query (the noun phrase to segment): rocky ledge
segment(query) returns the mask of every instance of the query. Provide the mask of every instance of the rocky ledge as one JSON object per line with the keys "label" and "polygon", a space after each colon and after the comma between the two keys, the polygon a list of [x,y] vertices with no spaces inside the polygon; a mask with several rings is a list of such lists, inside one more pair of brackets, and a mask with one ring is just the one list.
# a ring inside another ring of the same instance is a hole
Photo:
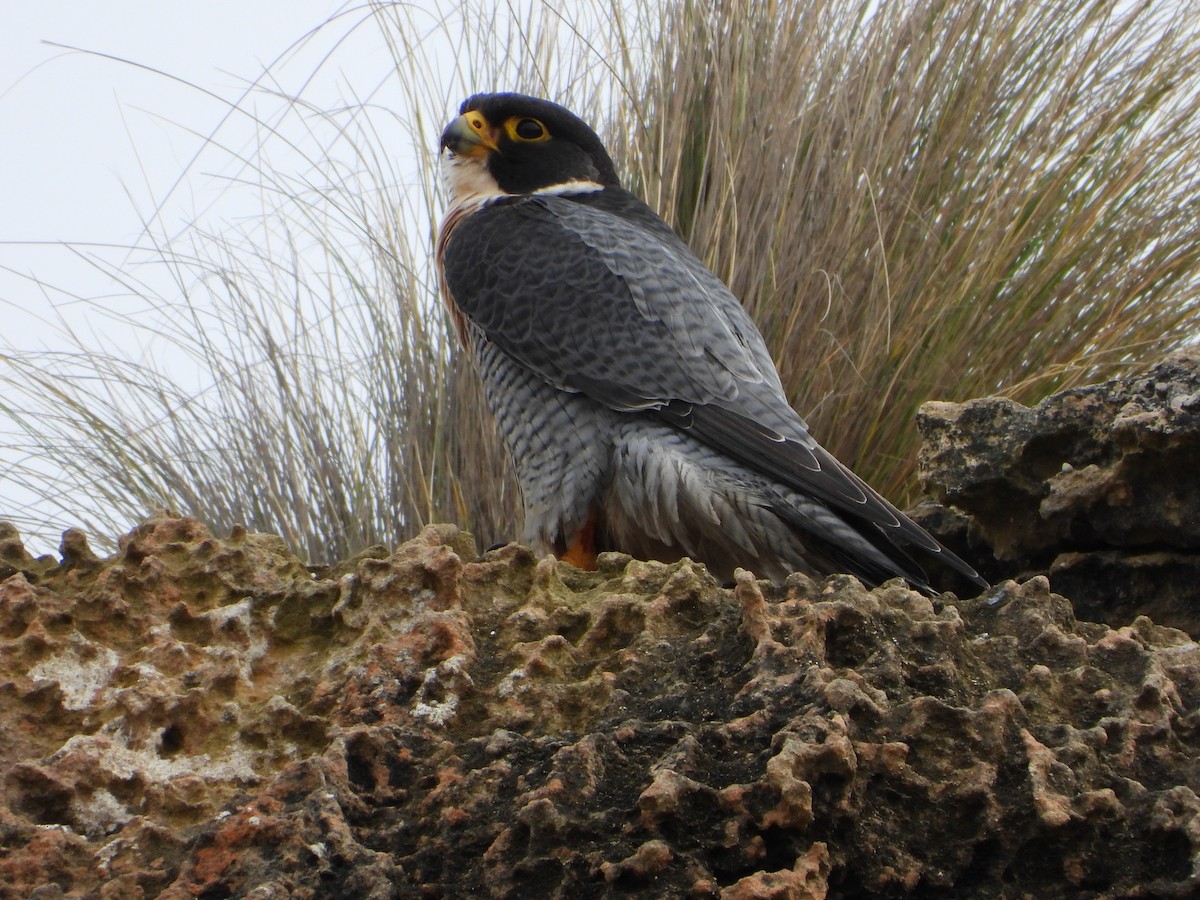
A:
{"label": "rocky ledge", "polygon": [[1064,391],[1031,408],[995,397],[961,404],[925,404],[918,421],[925,439],[920,461],[929,491],[945,505],[926,512],[929,527],[957,533],[958,544],[971,559],[980,559],[992,579],[1047,574],[1057,591],[1071,598],[1079,616],[1109,622],[1128,622],[1141,613],[1200,637],[1200,355],[1177,355],[1153,367],[1145,375]]}
{"label": "rocky ledge", "polygon": [[[0,532],[0,897],[181,897],[644,896],[752,898],[892,896],[1015,897],[1194,896],[1200,889],[1200,651],[1192,636],[1139,614],[1132,593],[1085,616],[1056,590],[1070,554],[1106,554],[1106,567],[1155,554],[1194,555],[1192,539],[1136,521],[1196,521],[1197,507],[1172,513],[1195,471],[1146,494],[1135,476],[1195,438],[1195,404],[1183,378],[1153,376],[1089,390],[1131,391],[1109,427],[1113,405],[1069,392],[1033,410],[1003,405],[1004,415],[939,406],[927,411],[931,461],[953,459],[978,479],[941,480],[930,462],[934,492],[964,508],[925,511],[965,547],[995,550],[994,572],[1022,572],[986,596],[925,598],[897,582],[869,591],[849,577],[764,583],[745,573],[727,590],[689,561],[664,566],[609,553],[591,574],[512,545],[480,556],[467,534],[436,525],[394,551],[376,547],[329,569],[309,570],[271,534],[212,535],[193,518],[155,517],[125,536],[113,557],[97,559],[79,532],[66,533],[59,558],[30,558],[12,528]],[[1053,402],[1079,416],[1066,469],[1051,451],[1031,476],[1033,432],[1007,441],[1015,462],[970,443],[970,422],[1053,421]],[[1008,505],[985,499],[1007,477],[1024,480]],[[1186,607],[1184,584],[1164,610]]]}

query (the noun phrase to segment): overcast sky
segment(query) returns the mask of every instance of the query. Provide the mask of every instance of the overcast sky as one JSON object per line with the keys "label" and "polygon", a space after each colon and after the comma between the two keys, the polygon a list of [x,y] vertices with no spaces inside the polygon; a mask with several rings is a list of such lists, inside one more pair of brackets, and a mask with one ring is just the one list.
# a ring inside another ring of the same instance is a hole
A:
{"label": "overcast sky", "polygon": [[[0,241],[75,239],[83,235],[130,236],[139,229],[124,190],[143,191],[141,164],[148,166],[150,180],[180,168],[186,159],[167,153],[183,145],[165,120],[200,129],[216,124],[224,110],[201,92],[140,68],[155,69],[231,98],[266,65],[337,8],[337,0],[292,0],[286,4],[219,0],[180,3],[143,0],[97,3],[86,0],[55,0],[49,3],[8,3],[0,36],[0,110],[5,138],[0,144],[0,194],[4,199],[0,222]],[[129,65],[52,45],[66,45],[127,60]],[[160,133],[146,144],[136,138],[154,130]]]}
{"label": "overcast sky", "polygon": [[[285,91],[297,91],[335,42],[365,17],[361,7],[335,0],[165,2],[144,0],[97,3],[92,0],[56,0],[48,3],[6,3],[0,51],[0,301],[30,311],[44,311],[47,298],[63,300],[62,294],[43,291],[33,279],[86,292],[88,268],[63,251],[61,243],[127,245],[137,242],[144,222],[167,197],[168,228],[184,221],[212,201],[195,193],[206,189],[204,163],[192,164],[203,137],[218,129],[229,106],[271,64]],[[374,86],[390,69],[390,57],[375,27],[359,27],[355,44],[336,53],[324,83],[307,88],[315,102],[337,103],[328,93],[339,80],[353,79],[360,91]],[[8,319],[4,334],[9,344],[26,347],[44,338],[27,318]],[[305,43],[304,37],[343,9],[350,10]]]}

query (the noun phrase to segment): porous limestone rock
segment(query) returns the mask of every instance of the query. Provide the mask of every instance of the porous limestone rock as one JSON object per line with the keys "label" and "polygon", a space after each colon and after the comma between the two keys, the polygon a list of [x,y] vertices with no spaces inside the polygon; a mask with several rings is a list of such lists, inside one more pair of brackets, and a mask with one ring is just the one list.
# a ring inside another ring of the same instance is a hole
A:
{"label": "porous limestone rock", "polygon": [[1000,398],[924,405],[918,419],[925,441],[921,456],[922,477],[931,493],[948,508],[925,509],[917,518],[933,531],[945,535],[992,578],[1047,574],[1055,590],[1071,598],[1078,615],[1118,626],[1144,614],[1200,637],[1200,392],[1200,356],[1193,351],[1168,358],[1141,375],[1060,392],[1031,408]]}
{"label": "porous limestone rock", "polygon": [[0,897],[596,897],[797,898],[881,896],[1010,897],[1193,896],[1200,886],[1200,647],[1186,634],[1140,618],[1118,628],[1081,621],[1043,577],[1002,585],[991,597],[929,599],[896,582],[869,591],[847,576],[772,585],[743,572],[728,590],[689,560],[665,566],[607,553],[592,574],[513,545],[478,556],[469,537],[448,526],[432,526],[393,552],[377,547],[329,569],[309,571],[274,537],[243,532],[216,538],[194,519],[159,517],[136,527],[110,559],[96,559],[78,532],[67,533],[60,558],[31,559],[11,528],[0,537]]}

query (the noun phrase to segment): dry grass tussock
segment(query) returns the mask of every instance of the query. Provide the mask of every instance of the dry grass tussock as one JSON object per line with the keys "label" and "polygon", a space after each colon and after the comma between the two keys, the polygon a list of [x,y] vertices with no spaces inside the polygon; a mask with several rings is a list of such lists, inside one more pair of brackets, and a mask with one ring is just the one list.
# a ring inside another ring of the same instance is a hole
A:
{"label": "dry grass tussock", "polygon": [[[374,542],[395,543],[429,521],[459,521],[489,543],[518,533],[517,495],[474,382],[441,316],[429,267],[432,225],[440,213],[432,138],[458,99],[476,89],[515,88],[562,101],[601,126],[630,184],[669,219],[744,301],[768,337],[793,402],[828,448],[895,500],[911,500],[916,442],[913,416],[921,401],[1005,393],[1021,400],[1153,360],[1196,335],[1200,311],[1200,10],[1187,3],[1054,2],[846,4],[837,0],[609,5],[596,1],[565,18],[544,7],[501,21],[482,4],[431,25],[405,5],[377,4],[361,27],[378,27],[391,47],[405,103],[384,120],[407,137],[398,148],[370,97],[332,113],[285,98],[319,140],[302,178],[257,152],[243,159],[268,199],[255,230],[154,238],[153,257],[173,275],[174,292],[152,291],[123,270],[109,273],[157,315],[137,317],[158,353],[136,359],[78,341],[78,353],[4,354],[0,398],[30,459],[6,474],[35,484],[59,524],[90,514],[92,531],[116,533],[149,506],[168,505],[197,514],[218,529],[237,523],[280,533],[313,561],[328,561]],[[448,81],[436,73],[447,43],[460,67]],[[416,187],[396,170],[400,154],[422,172]],[[349,146],[351,163],[334,163],[333,144]],[[264,143],[284,133],[277,123],[263,123]]]}
{"label": "dry grass tussock", "polygon": [[895,500],[909,500],[918,441],[913,416],[922,401],[1006,394],[1023,401],[1154,358],[1197,333],[1200,250],[1200,37],[1195,4],[1083,2],[886,3],[869,19],[864,5],[815,1],[783,4],[678,5],[666,26],[678,39],[652,75],[643,114],[649,132],[626,138],[640,188],[676,225],[751,310],[773,349],[791,399],[829,449]]}

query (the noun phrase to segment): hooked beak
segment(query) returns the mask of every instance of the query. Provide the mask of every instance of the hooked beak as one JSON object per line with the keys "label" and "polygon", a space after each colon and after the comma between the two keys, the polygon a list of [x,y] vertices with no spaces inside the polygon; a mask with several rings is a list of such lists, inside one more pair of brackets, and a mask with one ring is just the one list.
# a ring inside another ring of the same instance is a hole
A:
{"label": "hooked beak", "polygon": [[453,120],[447,127],[441,137],[440,146],[457,155],[465,155],[480,158],[486,157],[490,152],[500,152],[496,140],[498,136],[497,129],[492,128],[481,113],[474,111],[469,111]]}

